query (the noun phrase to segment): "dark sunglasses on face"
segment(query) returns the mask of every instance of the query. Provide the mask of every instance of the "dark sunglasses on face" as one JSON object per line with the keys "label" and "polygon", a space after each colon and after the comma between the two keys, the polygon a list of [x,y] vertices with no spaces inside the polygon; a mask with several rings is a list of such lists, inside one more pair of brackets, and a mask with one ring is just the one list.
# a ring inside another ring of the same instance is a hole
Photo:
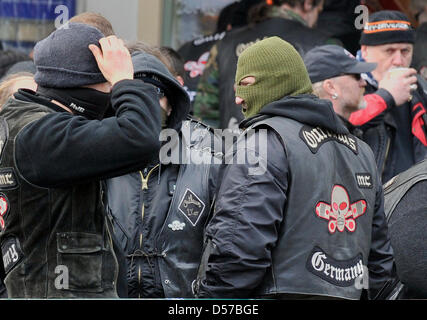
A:
{"label": "dark sunglasses on face", "polygon": [[156,92],[158,96],[159,99],[163,98],[164,96],[165,98],[165,94],[164,90],[158,87],[154,87],[156,88]]}
{"label": "dark sunglasses on face", "polygon": [[361,77],[361,75],[357,73],[358,74],[346,74],[353,77],[358,81],[360,81]]}

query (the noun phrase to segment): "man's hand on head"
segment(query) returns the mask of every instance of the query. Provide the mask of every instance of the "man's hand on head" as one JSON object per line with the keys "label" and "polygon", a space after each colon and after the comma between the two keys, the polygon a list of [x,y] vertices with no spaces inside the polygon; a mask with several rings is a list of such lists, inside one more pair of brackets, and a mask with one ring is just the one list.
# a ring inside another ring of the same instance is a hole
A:
{"label": "man's hand on head", "polygon": [[130,54],[123,41],[115,36],[101,38],[99,41],[101,49],[95,45],[91,44],[89,48],[93,54],[97,62],[99,68],[105,78],[112,86],[119,81],[126,79],[133,79],[134,70]]}

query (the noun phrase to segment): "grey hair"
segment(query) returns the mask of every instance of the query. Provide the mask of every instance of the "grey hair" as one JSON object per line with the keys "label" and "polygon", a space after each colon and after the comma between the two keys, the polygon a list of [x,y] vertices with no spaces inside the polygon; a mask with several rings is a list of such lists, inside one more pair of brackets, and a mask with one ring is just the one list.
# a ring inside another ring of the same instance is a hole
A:
{"label": "grey hair", "polygon": [[319,97],[320,98],[325,95],[325,90],[323,88],[323,82],[325,81],[318,81],[320,82],[313,83],[312,86],[313,90],[313,94]]}

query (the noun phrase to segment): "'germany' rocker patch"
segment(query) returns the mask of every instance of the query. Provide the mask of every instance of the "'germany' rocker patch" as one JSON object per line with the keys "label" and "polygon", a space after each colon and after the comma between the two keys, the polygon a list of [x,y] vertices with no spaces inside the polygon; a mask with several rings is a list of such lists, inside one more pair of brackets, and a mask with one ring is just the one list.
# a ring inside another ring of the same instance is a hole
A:
{"label": "'germany' rocker patch", "polygon": [[314,247],[307,260],[306,267],[310,272],[324,280],[334,285],[342,287],[347,287],[353,285],[356,279],[363,275],[364,270],[363,266],[362,255],[360,252],[357,256],[348,260],[337,260],[333,258],[318,247]]}
{"label": "'germany' rocker patch", "polygon": [[196,194],[189,189],[186,189],[185,193],[180,203],[179,208],[179,209],[190,222],[194,226],[196,225],[205,208],[205,204],[198,198]]}
{"label": "'germany' rocker patch", "polygon": [[20,247],[19,241],[18,239],[14,237],[10,237],[3,241],[1,247],[4,268],[6,274],[16,265],[18,264],[23,257],[23,253]]}

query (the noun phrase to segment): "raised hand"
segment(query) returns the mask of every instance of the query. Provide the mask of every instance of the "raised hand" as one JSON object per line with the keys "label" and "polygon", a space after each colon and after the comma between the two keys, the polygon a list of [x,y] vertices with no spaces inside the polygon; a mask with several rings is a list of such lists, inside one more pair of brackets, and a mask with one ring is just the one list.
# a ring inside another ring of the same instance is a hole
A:
{"label": "raised hand", "polygon": [[95,45],[91,44],[89,48],[93,54],[97,62],[99,68],[105,78],[112,86],[119,81],[126,79],[133,79],[134,70],[130,54],[128,50],[124,45],[123,41],[115,36],[101,38],[99,41],[101,49]]}

